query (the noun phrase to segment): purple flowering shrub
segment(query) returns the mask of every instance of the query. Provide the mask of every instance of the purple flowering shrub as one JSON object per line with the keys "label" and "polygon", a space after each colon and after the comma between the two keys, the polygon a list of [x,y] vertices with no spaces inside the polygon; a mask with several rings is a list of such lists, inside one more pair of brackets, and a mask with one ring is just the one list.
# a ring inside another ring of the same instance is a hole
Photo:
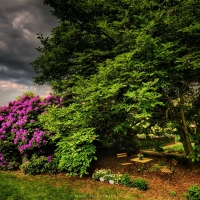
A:
{"label": "purple flowering shrub", "polygon": [[48,131],[43,130],[42,124],[38,121],[38,116],[44,114],[47,107],[51,105],[55,105],[61,107],[62,100],[56,96],[52,95],[42,100],[39,96],[24,95],[13,102],[9,102],[8,106],[0,107],[0,169],[4,170],[11,169],[18,169],[19,167],[26,173],[34,174],[44,172],[54,173],[57,168],[57,162],[53,155],[56,148],[56,140],[53,140],[54,134]]}
{"label": "purple flowering shrub", "polygon": [[23,159],[22,165],[20,167],[22,171],[26,174],[35,174],[44,173],[48,172],[52,174],[52,173],[56,173],[58,172],[57,167],[58,163],[56,159],[53,160],[53,155],[46,156],[42,155],[38,156],[37,154],[33,154],[30,159],[24,158]]}

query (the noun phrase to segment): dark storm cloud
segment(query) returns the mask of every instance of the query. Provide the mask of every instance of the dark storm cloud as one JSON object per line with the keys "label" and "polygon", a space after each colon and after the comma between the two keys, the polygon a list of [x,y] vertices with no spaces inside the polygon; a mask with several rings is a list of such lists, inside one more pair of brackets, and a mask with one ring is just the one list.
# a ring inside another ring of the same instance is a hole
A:
{"label": "dark storm cloud", "polygon": [[[43,5],[42,0],[3,0],[3,4],[1,0],[0,12],[0,70],[1,74],[0,79],[7,79],[12,78],[12,72],[16,71],[17,77],[21,73],[17,73],[19,70],[23,70],[25,76],[26,74],[27,79],[32,79],[33,75],[35,75],[30,63],[36,58],[38,54],[35,48],[39,46],[39,41],[36,37],[36,33],[40,32],[47,36],[50,34],[52,27],[56,26],[56,19],[51,15],[49,7]],[[4,66],[12,71],[2,71],[1,67]]]}
{"label": "dark storm cloud", "polygon": [[[17,83],[18,84],[32,85],[35,73],[30,63],[39,55],[35,48],[40,47],[40,42],[37,38],[36,33],[41,33],[45,36],[49,36],[52,29],[54,27],[57,25],[57,19],[51,15],[49,6],[43,5],[42,0],[1,0],[0,13],[0,83],[7,84]],[[0,84],[0,93],[8,96],[10,93],[6,94],[5,87],[3,92]]]}

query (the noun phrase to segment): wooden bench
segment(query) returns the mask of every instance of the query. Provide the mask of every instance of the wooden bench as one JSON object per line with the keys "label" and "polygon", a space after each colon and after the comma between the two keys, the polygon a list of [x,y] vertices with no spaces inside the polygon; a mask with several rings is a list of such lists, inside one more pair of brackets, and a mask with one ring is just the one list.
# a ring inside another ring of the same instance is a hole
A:
{"label": "wooden bench", "polygon": [[167,176],[168,174],[168,176],[172,176],[175,172],[177,165],[177,161],[174,159],[172,159],[169,167],[165,166],[164,166],[160,168],[161,173],[162,173]]}
{"label": "wooden bench", "polygon": [[118,153],[117,156],[117,158],[122,158],[127,157],[127,153]]}
{"label": "wooden bench", "polygon": [[[118,153],[117,156],[117,158],[127,158],[127,153]],[[134,163],[130,162],[125,162],[121,163],[121,165],[125,166],[129,165],[132,165]]]}

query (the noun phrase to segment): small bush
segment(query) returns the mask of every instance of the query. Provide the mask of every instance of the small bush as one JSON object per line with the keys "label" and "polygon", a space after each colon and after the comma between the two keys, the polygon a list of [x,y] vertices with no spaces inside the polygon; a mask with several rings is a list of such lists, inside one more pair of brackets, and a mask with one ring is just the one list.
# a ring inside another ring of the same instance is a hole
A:
{"label": "small bush", "polygon": [[99,180],[99,178],[104,177],[108,175],[111,175],[112,174],[110,169],[99,169],[101,170],[96,169],[92,175],[92,179],[95,180]]}
{"label": "small bush", "polygon": [[115,184],[119,185],[120,183],[121,185],[121,181],[123,176],[121,173],[114,174],[115,176],[114,175],[114,180]]}
{"label": "small bush", "polygon": [[151,170],[155,172],[159,170],[161,167],[161,166],[162,165],[156,164],[152,166],[151,169]]}
{"label": "small bush", "polygon": [[109,180],[113,180],[113,182],[115,178],[115,174],[110,174],[106,175],[103,177],[105,182],[106,180],[108,183]]}
{"label": "small bush", "polygon": [[184,149],[182,143],[178,143],[176,144],[172,145],[174,146],[165,147],[164,150],[169,153],[176,153],[176,152],[180,153],[180,154],[184,152]]}
{"label": "small bush", "polygon": [[176,196],[176,192],[174,191],[170,191],[170,194],[172,197]]}
{"label": "small bush", "polygon": [[188,189],[186,193],[186,196],[187,200],[199,200],[200,198],[200,187],[195,184],[190,187]]}
{"label": "small bush", "polygon": [[114,180],[114,184],[119,184],[123,185],[127,187],[134,187],[140,190],[146,191],[148,187],[147,181],[143,180],[142,178],[132,179],[131,180],[131,176],[127,173],[123,175],[119,173],[115,174],[113,174],[112,175],[111,170],[103,169],[99,169],[101,170],[96,169],[93,174],[92,177],[93,180],[99,180],[100,177],[104,178],[104,181]]}
{"label": "small bush", "polygon": [[146,191],[148,187],[147,181],[145,181],[145,180],[141,178],[136,178],[138,179],[134,179],[133,182],[133,187],[135,187],[140,190]]}
{"label": "small bush", "polygon": [[34,175],[42,173],[45,173],[54,174],[58,172],[57,170],[57,166],[58,164],[56,160],[57,159],[52,158],[52,156],[44,157],[46,156],[39,156],[36,154],[34,154],[29,160],[27,159],[23,159],[23,162],[20,168],[25,174]]}
{"label": "small bush", "polygon": [[175,140],[176,144],[177,142],[181,142],[180,135],[175,135]]}
{"label": "small bush", "polygon": [[130,175],[126,173],[126,174],[123,175],[121,181],[122,184],[127,187],[132,187],[132,184],[131,180]]}

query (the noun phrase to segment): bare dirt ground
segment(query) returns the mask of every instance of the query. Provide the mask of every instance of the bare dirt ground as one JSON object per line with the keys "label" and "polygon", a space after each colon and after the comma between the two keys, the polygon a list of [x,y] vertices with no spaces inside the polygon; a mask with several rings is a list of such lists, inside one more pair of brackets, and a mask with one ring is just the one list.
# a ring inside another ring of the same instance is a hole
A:
{"label": "bare dirt ground", "polygon": [[[174,200],[182,200],[186,199],[185,197],[185,193],[190,186],[194,184],[200,186],[200,172],[193,172],[189,170],[186,163],[179,163],[173,176],[171,180],[163,176],[159,171],[151,171],[149,172],[145,170],[141,171],[136,170],[142,166],[135,167],[134,165],[128,166],[120,166],[120,160],[113,156],[103,156],[98,158],[98,160],[94,162],[91,170],[91,174],[96,168],[100,169],[102,168],[107,169],[111,169],[113,173],[121,172],[122,173],[129,173],[133,177],[141,177],[148,182],[148,190],[144,192],[145,191],[136,191],[143,197],[140,199],[153,200],[169,200],[167,199]],[[152,155],[147,156],[153,158],[151,165],[152,166],[159,163],[168,164],[170,161],[160,156]],[[123,190],[124,186],[119,186]],[[129,160],[131,157],[126,158]]]}

